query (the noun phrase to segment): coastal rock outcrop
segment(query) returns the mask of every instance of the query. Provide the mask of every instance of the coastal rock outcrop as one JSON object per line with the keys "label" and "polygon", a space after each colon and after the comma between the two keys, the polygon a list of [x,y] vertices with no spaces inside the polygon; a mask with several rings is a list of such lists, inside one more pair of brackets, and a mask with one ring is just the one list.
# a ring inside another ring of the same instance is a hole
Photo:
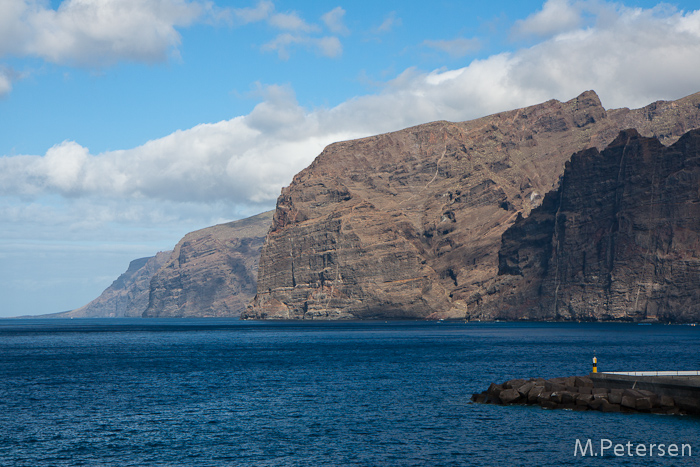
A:
{"label": "coastal rock outcrop", "polygon": [[202,229],[188,234],[178,243],[167,261],[151,280],[148,306],[142,310],[143,317],[236,317],[246,307],[256,292],[256,279],[260,250],[274,214],[270,211],[249,218]]}
{"label": "coastal rock outcrop", "polygon": [[52,315],[52,317],[63,318],[107,318],[130,317],[140,317],[149,304],[150,282],[155,273],[170,259],[171,251],[157,253],[154,257],[149,257],[137,259],[131,262],[126,272],[119,276],[99,297],[80,308],[70,311]]}
{"label": "coastal rock outcrop", "polygon": [[[700,93],[674,102],[658,102],[641,109],[604,110],[595,92],[589,91],[567,102],[551,101],[462,123],[435,122],[392,133],[329,145],[308,168],[296,175],[289,187],[283,188],[261,255],[256,298],[241,317],[265,319],[448,318],[493,318],[505,297],[517,297],[522,284],[503,276],[519,278],[519,273],[502,268],[502,236],[516,221],[520,222],[542,203],[545,194],[558,186],[566,161],[576,152],[590,148],[601,151],[625,128],[637,128],[640,135],[658,138],[664,145],[672,144],[686,131],[700,126]],[[638,293],[652,294],[652,282]],[[574,319],[574,315],[559,314],[560,319]],[[512,305],[512,318],[521,313]]]}

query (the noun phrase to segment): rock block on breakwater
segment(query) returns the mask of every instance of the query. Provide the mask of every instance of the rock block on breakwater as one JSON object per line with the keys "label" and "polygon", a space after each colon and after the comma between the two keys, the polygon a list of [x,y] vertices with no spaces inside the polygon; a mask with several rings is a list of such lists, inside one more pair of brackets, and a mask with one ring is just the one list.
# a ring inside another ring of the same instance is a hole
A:
{"label": "rock block on breakwater", "polygon": [[635,412],[665,414],[691,414],[700,415],[700,401],[692,398],[675,398],[665,395],[660,395],[648,390],[597,387],[592,379],[586,375],[546,379],[539,378],[510,380],[500,384],[492,383],[485,392],[472,394],[472,401],[479,403],[503,405],[538,405],[546,409],[565,409],[581,411],[594,410],[605,412]]}

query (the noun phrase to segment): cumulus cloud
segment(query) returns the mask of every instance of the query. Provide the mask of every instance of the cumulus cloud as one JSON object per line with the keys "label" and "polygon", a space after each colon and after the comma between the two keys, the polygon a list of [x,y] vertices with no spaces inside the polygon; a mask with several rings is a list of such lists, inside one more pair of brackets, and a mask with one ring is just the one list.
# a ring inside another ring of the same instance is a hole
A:
{"label": "cumulus cloud", "polygon": [[337,7],[326,13],[321,17],[322,21],[326,24],[327,28],[333,33],[342,35],[346,35],[350,33],[349,29],[345,25],[343,21],[344,16],[346,12],[342,7]]}
{"label": "cumulus cloud", "polygon": [[[321,36],[315,35],[323,31],[319,25],[310,23],[303,19],[296,11],[292,11],[283,13],[275,11],[275,6],[271,1],[261,0],[255,7],[241,8],[231,10],[238,23],[243,24],[264,21],[273,28],[284,31],[271,40],[260,46],[260,50],[264,52],[276,52],[281,60],[289,60],[294,46],[300,46],[313,51],[322,56],[333,58],[341,56],[343,50],[342,45],[337,36]],[[342,22],[345,11],[341,7],[337,7],[320,17],[327,27],[333,34],[345,34],[349,32]]]}
{"label": "cumulus cloud", "polygon": [[176,0],[64,0],[56,10],[49,7],[46,2],[35,0],[4,0],[0,5],[0,55],[35,56],[55,64],[97,67],[110,65],[120,60],[140,61],[150,63],[166,60],[169,52],[175,50],[180,42],[180,35],[175,28],[187,26],[202,17],[209,8],[208,4],[196,1]]}
{"label": "cumulus cloud", "polygon": [[339,57],[342,53],[342,45],[339,39],[334,36],[316,37],[287,33],[279,35],[273,40],[261,46],[261,51],[273,51],[277,52],[279,58],[283,60],[288,60],[291,55],[291,48],[295,45],[302,45],[309,49],[316,51],[319,55],[331,58]]}
{"label": "cumulus cloud", "polygon": [[288,184],[294,174],[308,165],[324,146],[332,142],[380,133],[438,119],[461,121],[554,98],[567,100],[590,88],[597,91],[606,107],[640,106],[661,98],[677,98],[697,91],[700,75],[700,12],[617,8],[594,26],[562,32],[529,48],[476,60],[462,69],[426,72],[410,68],[386,84],[378,94],[357,97],[332,108],[307,109],[299,105],[290,86],[264,86],[261,101],[248,115],[183,130],[132,149],[94,154],[77,142],[61,142],[43,154],[0,157],[0,194],[30,198],[55,194],[67,199],[86,199],[94,197],[173,203],[225,204],[229,206],[272,206],[282,186]]}
{"label": "cumulus cloud", "polygon": [[396,13],[397,12],[393,11],[389,13],[382,23],[374,29],[374,32],[379,34],[388,33],[392,31],[395,27],[400,26],[402,22],[401,18],[397,17]]}
{"label": "cumulus cloud", "polygon": [[266,0],[262,0],[254,7],[237,8],[231,10],[238,22],[244,24],[252,23],[268,19],[271,15],[275,8],[273,2]]}
{"label": "cumulus cloud", "polygon": [[308,32],[314,32],[319,30],[318,26],[310,24],[305,21],[295,12],[289,13],[278,13],[271,16],[269,20],[269,23],[276,28],[284,30]]}
{"label": "cumulus cloud", "polygon": [[527,17],[526,19],[517,21],[513,29],[516,35],[524,35],[549,36],[578,27],[582,22],[582,9],[585,7],[595,5],[590,2],[572,2],[568,0],[547,0],[544,4],[541,10]]}

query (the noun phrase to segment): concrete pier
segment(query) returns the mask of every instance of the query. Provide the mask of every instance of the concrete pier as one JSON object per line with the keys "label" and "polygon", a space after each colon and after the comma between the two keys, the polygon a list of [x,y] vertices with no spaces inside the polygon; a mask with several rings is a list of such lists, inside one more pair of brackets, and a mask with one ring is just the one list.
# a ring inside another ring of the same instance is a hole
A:
{"label": "concrete pier", "polygon": [[590,373],[590,377],[596,387],[612,389],[640,389],[650,391],[660,395],[672,397],[677,400],[682,400],[696,408],[693,412],[700,411],[700,372],[694,371],[651,371],[649,372],[610,372]]}

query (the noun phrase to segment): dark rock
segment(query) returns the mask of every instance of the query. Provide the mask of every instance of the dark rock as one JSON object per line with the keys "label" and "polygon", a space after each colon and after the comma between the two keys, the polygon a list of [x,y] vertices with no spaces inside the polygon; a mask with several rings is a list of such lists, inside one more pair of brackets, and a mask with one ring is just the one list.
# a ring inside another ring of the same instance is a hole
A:
{"label": "dark rock", "polygon": [[544,387],[542,386],[535,386],[528,392],[527,399],[528,403],[532,404],[537,403],[542,392],[544,392]]}
{"label": "dark rock", "polygon": [[549,400],[550,400],[557,403],[557,404],[561,404],[562,403],[563,395],[565,391],[554,391],[556,392],[552,392],[549,398]]}
{"label": "dark rock", "polygon": [[599,410],[600,410],[607,413],[615,412],[619,412],[621,411],[621,407],[619,404],[611,403],[604,399],[599,399],[602,401],[600,407],[599,405]]}
{"label": "dark rock", "polygon": [[600,398],[599,399],[595,399],[591,401],[588,403],[588,407],[592,409],[593,410],[598,410],[602,407],[605,402],[604,399]]}
{"label": "dark rock", "polygon": [[541,405],[542,405],[543,402],[551,401],[552,395],[553,394],[551,391],[543,390],[537,397],[537,403]]}
{"label": "dark rock", "polygon": [[503,404],[509,404],[517,402],[521,398],[520,394],[517,389],[511,389],[505,389],[499,393],[499,398]]}
{"label": "dark rock", "polygon": [[579,394],[576,399],[576,404],[586,406],[594,400],[593,396],[588,394]]}
{"label": "dark rock", "polygon": [[501,391],[503,391],[503,385],[498,384],[494,383],[491,383],[491,384],[487,390],[488,395],[492,396],[497,397],[499,396]]}
{"label": "dark rock", "polygon": [[519,386],[517,389],[521,396],[522,397],[527,398],[527,396],[530,391],[534,386],[535,388],[535,382],[531,381]]}
{"label": "dark rock", "polygon": [[515,379],[507,381],[503,384],[503,388],[506,389],[516,389],[525,384],[527,382],[523,379]]}
{"label": "dark rock", "polygon": [[672,407],[675,405],[674,400],[672,397],[663,395],[659,397],[659,404],[660,406],[665,408]]}
{"label": "dark rock", "polygon": [[622,398],[622,391],[620,390],[612,390],[608,396],[608,401],[613,404],[621,404]]}
{"label": "dark rock", "polygon": [[631,409],[636,409],[636,402],[638,398],[633,396],[627,395],[623,395],[621,401],[621,406],[624,407]]}
{"label": "dark rock", "polygon": [[682,397],[676,397],[675,400],[676,406],[682,411],[693,414],[700,414],[700,400],[696,398]]}
{"label": "dark rock", "polygon": [[550,380],[545,382],[545,389],[549,391],[562,391],[566,390],[566,386],[562,384]]}
{"label": "dark rock", "polygon": [[593,388],[593,382],[589,377],[585,376],[581,377],[575,377],[574,386],[579,387],[577,388],[586,387]]}
{"label": "dark rock", "polygon": [[635,408],[640,411],[647,411],[651,410],[654,405],[650,397],[641,397],[635,400]]}
{"label": "dark rock", "polygon": [[549,400],[542,400],[544,401],[540,402],[540,406],[544,409],[555,409],[559,407],[559,406],[560,405],[553,401]]}
{"label": "dark rock", "polygon": [[637,398],[644,397],[644,393],[643,395],[639,390],[635,389],[623,389],[622,395],[625,396],[631,397],[635,399]]}

